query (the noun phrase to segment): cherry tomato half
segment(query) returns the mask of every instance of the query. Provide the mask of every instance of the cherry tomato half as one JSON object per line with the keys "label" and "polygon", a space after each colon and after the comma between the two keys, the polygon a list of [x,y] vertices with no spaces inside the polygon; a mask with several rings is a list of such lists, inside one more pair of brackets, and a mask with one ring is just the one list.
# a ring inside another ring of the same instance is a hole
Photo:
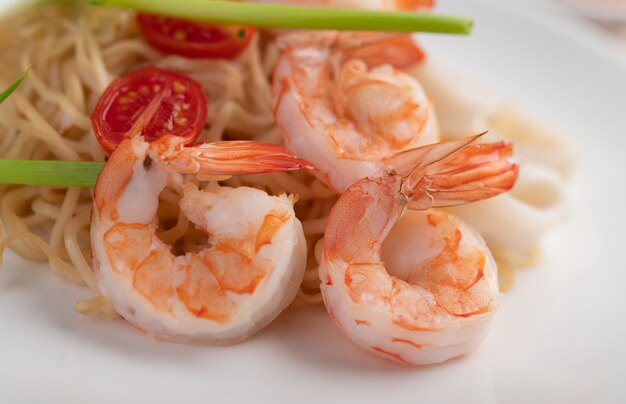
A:
{"label": "cherry tomato half", "polygon": [[140,29],[145,40],[152,46],[166,54],[174,54],[192,58],[217,58],[232,59],[239,55],[250,42],[255,32],[255,28],[238,25],[226,25],[222,26],[165,17],[150,14],[138,13],[137,19]]}
{"label": "cherry tomato half", "polygon": [[185,144],[192,144],[203,129],[207,114],[207,97],[199,84],[187,76],[154,67],[148,67],[137,70],[115,80],[109,85],[100,98],[91,117],[92,126],[97,139],[104,149],[111,153],[122,140],[137,135],[142,135],[150,142],[158,139],[167,134],[185,138]]}

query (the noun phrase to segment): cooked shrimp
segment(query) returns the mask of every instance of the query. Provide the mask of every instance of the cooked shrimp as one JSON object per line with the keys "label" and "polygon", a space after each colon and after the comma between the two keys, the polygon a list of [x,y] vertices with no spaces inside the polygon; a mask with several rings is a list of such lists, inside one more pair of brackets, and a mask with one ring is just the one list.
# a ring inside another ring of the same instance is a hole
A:
{"label": "cooked shrimp", "polygon": [[[222,142],[184,148],[171,136],[150,144],[138,137],[119,145],[99,176],[95,190],[91,232],[94,268],[101,293],[112,301],[119,314],[142,330],[160,339],[231,343],[246,338],[266,325],[278,315],[295,296],[302,278],[306,259],[306,245],[301,225],[293,210],[293,198],[284,196],[273,197],[258,189],[221,187],[214,183],[206,189],[200,189],[184,175],[225,175],[292,170],[310,166],[281,147],[257,142]],[[208,241],[183,255],[178,255],[157,235],[159,194],[168,186],[182,187],[181,211],[197,228],[205,233]]]}
{"label": "cooked shrimp", "polygon": [[[399,154],[391,160],[385,176],[374,179],[364,179],[354,184],[342,195],[330,214],[325,234],[322,262],[320,266],[321,289],[328,312],[345,334],[364,349],[397,362],[414,365],[440,362],[471,351],[481,343],[498,304],[499,296],[496,265],[479,234],[449,214],[426,209],[461,204],[490,197],[511,189],[517,177],[518,168],[507,160],[513,148],[502,143],[467,146],[468,140],[457,141],[428,146]],[[409,213],[397,224],[406,208],[425,211]]]}
{"label": "cooked shrimp", "polygon": [[361,178],[381,176],[389,158],[398,152],[438,141],[439,134],[435,114],[430,102],[417,80],[388,64],[378,65],[370,60],[378,53],[387,54],[384,49],[389,47],[389,41],[367,43],[365,49],[357,47],[345,47],[343,42],[329,48],[327,40],[317,45],[312,43],[286,47],[276,65],[273,81],[273,89],[276,121],[285,139],[288,148],[315,165],[322,179],[337,190],[343,191]]}

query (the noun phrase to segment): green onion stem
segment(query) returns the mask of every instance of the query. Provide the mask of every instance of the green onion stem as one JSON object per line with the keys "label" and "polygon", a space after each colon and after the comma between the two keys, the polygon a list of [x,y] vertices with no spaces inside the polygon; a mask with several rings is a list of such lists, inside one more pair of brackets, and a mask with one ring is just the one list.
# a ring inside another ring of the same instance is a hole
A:
{"label": "green onion stem", "polygon": [[66,187],[93,187],[104,164],[103,162],[91,162],[59,161],[12,160],[0,159],[0,184],[39,185]]}
{"label": "green onion stem", "polygon": [[130,9],[138,11],[186,19],[206,21],[225,24],[238,24],[262,27],[364,31],[409,32],[423,32],[453,34],[470,34],[473,24],[472,20],[467,18],[426,13],[404,12],[396,12],[350,9],[337,9],[269,4],[207,0],[83,0],[91,4]]}
{"label": "green onion stem", "polygon": [[30,70],[30,66],[18,79],[3,91],[0,94],[0,104],[6,100],[21,84],[24,80],[28,74]]}

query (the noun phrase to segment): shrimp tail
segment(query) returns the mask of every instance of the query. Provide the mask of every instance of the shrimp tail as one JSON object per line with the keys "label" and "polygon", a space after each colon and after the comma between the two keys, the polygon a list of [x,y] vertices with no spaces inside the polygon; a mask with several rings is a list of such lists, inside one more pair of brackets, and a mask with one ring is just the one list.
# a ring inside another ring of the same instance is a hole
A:
{"label": "shrimp tail", "polygon": [[191,148],[182,148],[167,159],[169,168],[183,174],[197,174],[230,175],[278,172],[305,169],[312,169],[313,165],[307,161],[299,158],[288,150],[278,145],[263,142],[249,141],[223,141],[198,146]]}
{"label": "shrimp tail", "polygon": [[469,145],[478,138],[483,134],[463,139],[421,147],[396,154],[387,163],[403,178],[401,191],[408,201],[408,207],[415,210],[428,209],[434,207],[448,207],[486,199],[508,191],[514,186],[518,176],[519,167],[508,159],[512,154],[512,145],[502,142],[486,144]]}

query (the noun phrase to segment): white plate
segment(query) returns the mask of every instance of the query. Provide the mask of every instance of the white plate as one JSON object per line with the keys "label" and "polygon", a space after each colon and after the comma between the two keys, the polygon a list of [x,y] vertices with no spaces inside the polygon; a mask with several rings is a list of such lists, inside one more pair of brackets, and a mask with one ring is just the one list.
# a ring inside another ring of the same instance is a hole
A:
{"label": "white plate", "polygon": [[411,369],[391,365],[354,347],[331,322],[322,307],[289,310],[264,331],[245,343],[229,348],[179,345],[152,341],[122,321],[85,318],[71,310],[76,299],[87,297],[87,291],[53,276],[50,272],[9,255],[0,276],[0,403],[84,403],[283,402],[365,402],[484,403],[626,403],[626,369],[625,272],[623,234],[626,227],[624,157],[626,149],[626,65],[611,53],[611,46],[604,37],[574,22],[552,16],[541,18],[494,0],[441,0],[443,10],[476,18],[476,33],[470,38],[430,36],[424,39],[433,56],[446,61],[524,108],[527,112],[570,134],[583,153],[573,182],[571,220],[545,241],[545,253],[538,267],[520,274],[514,290],[506,295],[493,331],[482,348],[470,355],[441,365]]}
{"label": "white plate", "polygon": [[626,1],[622,0],[557,0],[562,4],[587,17],[601,21],[610,22],[618,22],[622,23],[626,22]]}

